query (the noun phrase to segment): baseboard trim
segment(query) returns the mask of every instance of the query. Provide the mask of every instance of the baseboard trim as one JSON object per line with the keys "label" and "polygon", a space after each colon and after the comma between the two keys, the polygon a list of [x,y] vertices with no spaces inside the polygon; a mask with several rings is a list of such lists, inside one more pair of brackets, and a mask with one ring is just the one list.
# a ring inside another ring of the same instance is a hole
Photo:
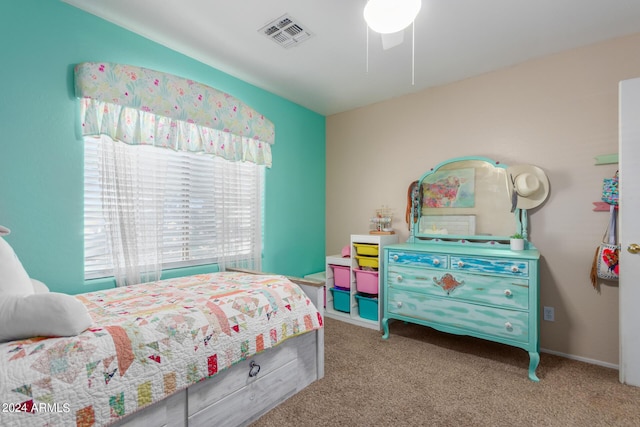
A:
{"label": "baseboard trim", "polygon": [[551,350],[541,348],[539,352],[551,354],[570,359],[592,364],[612,369],[619,370],[619,365],[605,362],[597,360],[568,354]]}

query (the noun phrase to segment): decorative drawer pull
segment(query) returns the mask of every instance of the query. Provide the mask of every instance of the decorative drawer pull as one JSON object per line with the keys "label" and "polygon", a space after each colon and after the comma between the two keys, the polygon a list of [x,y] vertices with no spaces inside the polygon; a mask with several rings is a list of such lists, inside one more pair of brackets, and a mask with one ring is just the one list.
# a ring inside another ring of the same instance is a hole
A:
{"label": "decorative drawer pull", "polygon": [[508,330],[512,330],[513,328],[512,324],[510,322],[506,322],[505,324],[505,328]]}
{"label": "decorative drawer pull", "polygon": [[396,277],[396,281],[398,282],[402,282],[403,280],[403,276],[399,275]]}
{"label": "decorative drawer pull", "polygon": [[397,261],[399,258],[397,254],[396,254],[392,255],[392,257],[393,261]]}
{"label": "decorative drawer pull", "polygon": [[397,307],[400,308],[401,308],[403,304],[402,301],[398,301],[397,303]]}
{"label": "decorative drawer pull", "polygon": [[438,259],[434,259],[433,261],[433,265],[437,265],[436,266],[440,264],[440,260]]}
{"label": "decorative drawer pull", "polygon": [[519,268],[516,266],[512,266],[511,269],[511,271],[515,273],[518,272],[519,272]]}
{"label": "decorative drawer pull", "polygon": [[510,289],[506,289],[504,292],[504,295],[508,297],[510,297],[512,295],[512,291]]}
{"label": "decorative drawer pull", "polygon": [[440,287],[444,290],[448,296],[458,287],[464,285],[464,280],[458,281],[453,275],[449,273],[445,273],[440,279],[433,277],[434,284]]}
{"label": "decorative drawer pull", "polygon": [[464,267],[464,265],[465,265],[463,261],[458,261],[458,264],[457,262],[458,267]]}
{"label": "decorative drawer pull", "polygon": [[256,361],[252,361],[251,360],[250,365],[249,377],[256,377],[258,374],[260,370],[260,365],[254,362]]}

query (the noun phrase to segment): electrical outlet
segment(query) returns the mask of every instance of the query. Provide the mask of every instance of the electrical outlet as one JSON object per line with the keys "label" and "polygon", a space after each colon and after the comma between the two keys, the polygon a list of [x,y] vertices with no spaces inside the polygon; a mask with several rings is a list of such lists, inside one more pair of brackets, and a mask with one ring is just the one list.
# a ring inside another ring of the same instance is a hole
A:
{"label": "electrical outlet", "polygon": [[551,321],[551,322],[555,321],[554,307],[550,307],[546,306],[544,307],[543,308],[543,319],[546,321]]}

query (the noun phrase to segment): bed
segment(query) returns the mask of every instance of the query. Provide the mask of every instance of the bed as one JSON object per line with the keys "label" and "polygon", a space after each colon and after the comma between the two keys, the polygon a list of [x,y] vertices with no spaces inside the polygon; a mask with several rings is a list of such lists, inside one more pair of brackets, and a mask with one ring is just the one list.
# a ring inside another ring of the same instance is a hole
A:
{"label": "bed", "polygon": [[322,307],[322,283],[292,279],[278,275],[253,274],[241,270],[185,277],[77,295],[87,308],[94,322],[90,328],[77,336],[64,338],[34,338],[0,344],[0,425],[5,426],[205,426],[246,425],[324,375],[324,345]]}

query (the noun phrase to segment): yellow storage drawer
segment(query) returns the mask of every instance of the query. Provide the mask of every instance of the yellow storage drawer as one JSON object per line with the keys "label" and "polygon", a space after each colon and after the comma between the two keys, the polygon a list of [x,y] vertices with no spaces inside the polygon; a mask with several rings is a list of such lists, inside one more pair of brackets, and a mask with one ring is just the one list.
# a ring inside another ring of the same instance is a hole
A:
{"label": "yellow storage drawer", "polygon": [[373,268],[378,269],[379,265],[378,257],[362,256],[356,255],[356,257],[358,264],[361,268]]}
{"label": "yellow storage drawer", "polygon": [[359,255],[368,256],[372,256],[377,257],[378,255],[378,245],[374,244],[353,243],[353,245],[356,249],[356,254]]}

